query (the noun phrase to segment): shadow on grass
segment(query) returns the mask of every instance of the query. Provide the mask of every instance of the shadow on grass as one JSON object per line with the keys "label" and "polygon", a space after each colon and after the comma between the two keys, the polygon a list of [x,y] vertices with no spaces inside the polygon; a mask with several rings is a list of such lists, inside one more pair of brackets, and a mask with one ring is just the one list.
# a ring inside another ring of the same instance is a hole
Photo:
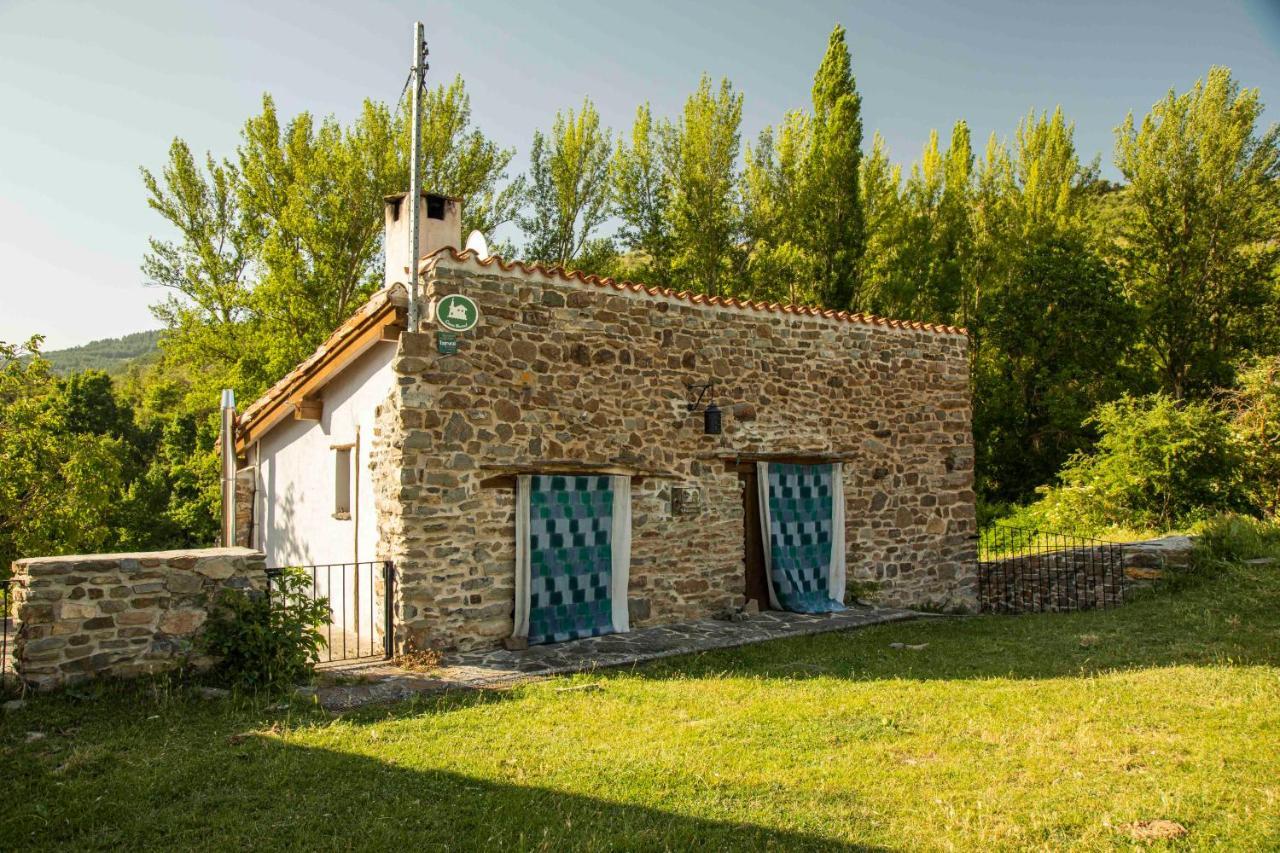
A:
{"label": "shadow on grass", "polygon": [[[0,815],[0,847],[44,846],[67,849],[247,849],[656,850],[875,850],[811,834],[740,822],[693,817],[650,807],[620,803],[534,784],[474,777],[438,769],[412,769],[369,755],[304,746],[261,731],[228,744],[221,738],[207,749],[184,752],[142,774],[115,760],[81,761],[70,774],[48,762],[28,764],[10,779],[25,792]],[[602,765],[600,779],[614,781],[618,771]],[[646,790],[644,795],[662,797],[663,791]]]}

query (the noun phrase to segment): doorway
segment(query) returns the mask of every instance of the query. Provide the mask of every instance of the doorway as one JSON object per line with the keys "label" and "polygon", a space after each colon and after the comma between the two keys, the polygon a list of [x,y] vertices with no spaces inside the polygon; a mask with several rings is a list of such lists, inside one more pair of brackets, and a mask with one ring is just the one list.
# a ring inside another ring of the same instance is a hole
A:
{"label": "doorway", "polygon": [[752,463],[745,463],[738,471],[740,484],[743,490],[744,532],[744,594],[747,601],[755,600],[761,611],[771,609],[765,560],[759,503],[759,493],[756,466]]}

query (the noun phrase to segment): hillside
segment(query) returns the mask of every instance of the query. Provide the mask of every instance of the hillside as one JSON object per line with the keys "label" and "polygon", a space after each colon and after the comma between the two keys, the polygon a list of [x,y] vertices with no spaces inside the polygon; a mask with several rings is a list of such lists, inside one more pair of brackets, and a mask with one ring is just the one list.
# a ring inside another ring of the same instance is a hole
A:
{"label": "hillside", "polygon": [[80,346],[44,352],[44,356],[52,365],[56,372],[63,375],[90,369],[98,369],[113,375],[124,373],[130,364],[137,362],[148,362],[159,356],[158,343],[162,330],[149,330],[119,337],[96,340]]}

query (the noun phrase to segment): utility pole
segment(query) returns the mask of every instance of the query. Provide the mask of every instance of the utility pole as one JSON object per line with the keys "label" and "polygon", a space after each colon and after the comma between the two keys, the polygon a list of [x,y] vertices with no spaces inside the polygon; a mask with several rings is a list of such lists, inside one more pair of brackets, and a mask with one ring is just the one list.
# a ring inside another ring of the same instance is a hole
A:
{"label": "utility pole", "polygon": [[420,181],[421,145],[421,98],[427,66],[426,57],[428,52],[424,37],[424,26],[419,20],[414,26],[411,78],[411,127],[409,205],[409,244],[410,250],[409,265],[410,287],[408,314],[408,327],[411,332],[419,331],[421,315],[418,268],[419,260],[419,233],[420,223],[419,210],[422,190]]}

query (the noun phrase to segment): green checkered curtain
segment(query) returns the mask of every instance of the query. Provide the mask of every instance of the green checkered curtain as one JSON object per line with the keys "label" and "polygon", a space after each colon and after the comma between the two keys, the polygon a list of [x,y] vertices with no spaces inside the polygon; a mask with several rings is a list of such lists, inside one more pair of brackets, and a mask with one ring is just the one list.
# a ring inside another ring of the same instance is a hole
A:
{"label": "green checkered curtain", "polygon": [[762,531],[772,607],[802,613],[823,613],[844,610],[844,519],[840,464],[794,464],[760,463]]}
{"label": "green checkered curtain", "polygon": [[578,475],[530,475],[517,480],[517,581],[516,636],[526,636],[530,644],[559,642],[627,630],[626,597],[630,534],[629,479],[623,477]]}

